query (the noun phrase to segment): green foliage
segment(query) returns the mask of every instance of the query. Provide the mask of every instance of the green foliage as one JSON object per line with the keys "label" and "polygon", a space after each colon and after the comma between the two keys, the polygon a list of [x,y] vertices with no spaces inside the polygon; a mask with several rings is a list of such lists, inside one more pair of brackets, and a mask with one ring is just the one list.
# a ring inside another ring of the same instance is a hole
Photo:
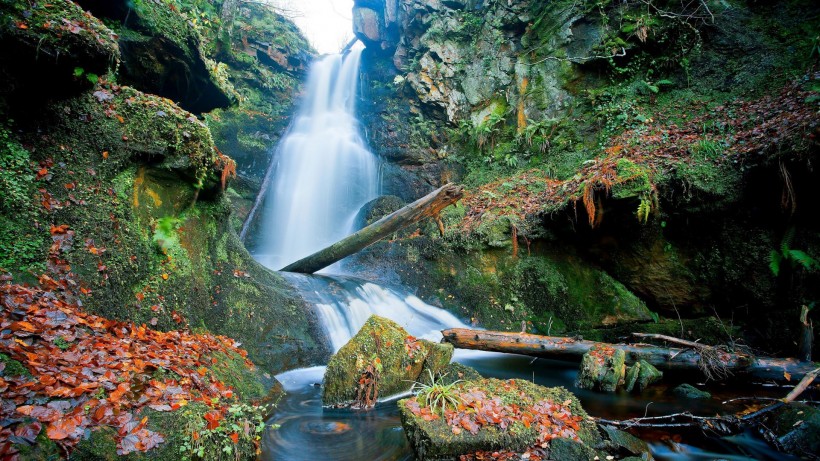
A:
{"label": "green foliage", "polygon": [[701,159],[714,160],[719,160],[724,151],[724,146],[720,142],[710,139],[703,139],[691,147],[692,154]]}
{"label": "green foliage", "polygon": [[13,377],[18,376],[25,376],[30,377],[31,373],[23,366],[21,362],[12,359],[6,355],[0,352],[0,362],[5,363],[5,368],[2,373],[5,376]]}
{"label": "green foliage", "polygon": [[35,177],[36,165],[32,163],[28,152],[5,126],[0,125],[0,192],[0,254],[0,268],[8,270],[25,272],[29,271],[38,272],[42,271],[46,244],[46,232],[34,229],[30,224],[38,218],[36,205],[33,199],[36,193]]}
{"label": "green foliage", "polygon": [[433,413],[443,414],[447,408],[456,409],[462,401],[454,387],[462,381],[458,380],[447,384],[442,384],[434,378],[432,371],[428,369],[429,379],[429,383],[415,382],[412,390],[416,392],[416,398],[419,404],[424,407],[429,407]]}
{"label": "green foliage", "polygon": [[168,251],[171,247],[179,244],[179,240],[177,235],[177,231],[183,221],[177,217],[169,216],[157,219],[153,237],[153,241],[164,251]]}
{"label": "green foliage", "polygon": [[62,350],[66,350],[70,348],[71,347],[71,343],[67,341],[64,337],[60,336],[54,340],[54,345],[60,349]]}
{"label": "green foliage", "polygon": [[208,422],[205,417],[208,409],[198,405],[193,405],[188,409],[179,410],[185,418],[186,427],[185,432],[186,436],[179,445],[179,458],[183,461],[218,461],[226,459],[256,459],[256,446],[265,428],[262,411],[259,407],[241,403],[235,403],[228,407],[223,419],[219,420],[218,426],[209,429]]}
{"label": "green foliage", "polygon": [[820,261],[812,257],[804,251],[792,249],[791,247],[795,232],[795,228],[790,228],[784,235],[778,250],[771,250],[769,257],[769,267],[772,273],[775,277],[779,276],[783,264],[786,263],[801,267],[808,271],[812,271],[820,269]]}
{"label": "green foliage", "polygon": [[644,196],[642,196],[636,213],[639,223],[646,224],[648,220],[650,214],[652,210],[651,203],[651,198]]}

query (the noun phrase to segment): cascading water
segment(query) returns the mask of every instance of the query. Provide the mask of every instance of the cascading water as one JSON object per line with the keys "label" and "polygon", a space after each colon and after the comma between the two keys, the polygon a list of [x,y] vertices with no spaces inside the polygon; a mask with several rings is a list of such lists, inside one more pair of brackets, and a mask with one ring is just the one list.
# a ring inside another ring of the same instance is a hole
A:
{"label": "cascading water", "polygon": [[265,265],[276,270],[335,242],[351,232],[355,215],[361,206],[378,195],[378,163],[376,157],[370,152],[361,136],[355,110],[361,50],[354,50],[344,56],[339,55],[327,56],[312,66],[308,80],[306,98],[295,121],[278,146],[274,159],[276,166],[264,216],[264,228],[267,235],[256,257]]}

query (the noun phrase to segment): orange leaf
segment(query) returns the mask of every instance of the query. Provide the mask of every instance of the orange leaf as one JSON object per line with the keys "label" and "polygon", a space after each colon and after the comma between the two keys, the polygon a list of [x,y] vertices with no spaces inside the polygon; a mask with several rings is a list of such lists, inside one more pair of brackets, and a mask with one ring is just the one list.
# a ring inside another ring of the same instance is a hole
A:
{"label": "orange leaf", "polygon": [[107,151],[103,151],[102,154],[103,159],[107,159],[109,155],[109,152]]}
{"label": "orange leaf", "polygon": [[239,434],[235,432],[230,434],[230,437],[234,444],[238,444],[239,438]]}

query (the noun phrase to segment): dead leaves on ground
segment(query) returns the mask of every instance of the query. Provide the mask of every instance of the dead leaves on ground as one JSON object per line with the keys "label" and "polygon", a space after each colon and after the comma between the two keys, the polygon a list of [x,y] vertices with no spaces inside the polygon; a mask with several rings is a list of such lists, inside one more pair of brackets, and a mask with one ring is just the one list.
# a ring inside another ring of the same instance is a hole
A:
{"label": "dead leaves on ground", "polygon": [[[459,435],[465,432],[475,435],[484,427],[493,426],[501,430],[508,430],[513,424],[520,423],[527,428],[534,428],[537,435],[535,444],[522,453],[502,452],[480,452],[461,456],[460,461],[520,459],[522,455],[533,461],[545,459],[550,441],[556,438],[567,438],[578,440],[577,432],[580,428],[581,417],[572,414],[569,407],[571,401],[557,403],[547,399],[538,401],[530,405],[505,404],[499,396],[488,395],[486,391],[476,387],[455,392],[461,402],[456,409],[445,409],[443,416],[444,422],[449,426],[453,434]],[[438,420],[442,417],[427,406],[422,407],[414,397],[405,402],[406,407],[415,415],[426,421]],[[504,382],[504,391],[508,393],[518,393],[522,403],[533,400],[517,387],[514,380]]]}
{"label": "dead leaves on ground", "polygon": [[[200,401],[215,408],[206,415],[209,427],[217,427],[224,409],[217,402],[235,397],[233,390],[206,371],[214,362],[210,357],[217,352],[246,355],[233,340],[224,337],[180,331],[160,332],[140,325],[110,320],[83,312],[76,302],[73,294],[78,285],[70,276],[42,275],[40,288],[11,283],[7,275],[0,278],[0,351],[23,364],[32,376],[0,376],[0,390],[4,393],[0,410],[0,459],[15,459],[14,443],[31,443],[44,427],[48,437],[69,449],[85,436],[87,430],[100,426],[110,426],[117,429],[120,454],[148,450],[163,442],[163,436],[146,428],[147,419],[135,420],[134,416],[141,408],[148,407],[158,411],[173,411],[193,401]],[[73,238],[73,232],[66,226],[53,226],[52,267],[64,275],[69,267],[55,256]],[[155,374],[158,369],[168,373]],[[164,375],[173,377],[155,378]]]}

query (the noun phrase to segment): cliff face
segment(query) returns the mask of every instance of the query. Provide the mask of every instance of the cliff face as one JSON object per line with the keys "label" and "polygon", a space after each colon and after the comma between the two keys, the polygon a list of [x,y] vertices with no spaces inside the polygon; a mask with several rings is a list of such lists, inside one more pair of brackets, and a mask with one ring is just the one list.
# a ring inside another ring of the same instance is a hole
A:
{"label": "cliff face", "polygon": [[[278,56],[281,62],[269,63],[257,57],[258,48],[274,26],[295,33],[295,27],[270,12],[240,10],[232,33],[217,52],[216,31],[199,30],[179,5],[160,2],[80,2],[105,20],[106,24],[71,1],[58,1],[46,6],[6,2],[2,4],[2,87],[11,90],[2,94],[2,214],[0,218],[0,266],[17,280],[29,280],[46,269],[51,226],[68,225],[79,244],[66,251],[65,261],[84,284],[83,306],[93,313],[170,330],[188,324],[242,340],[255,362],[271,373],[314,362],[326,353],[313,314],[282,279],[254,262],[234,233],[229,196],[237,196],[226,184],[238,169],[236,162],[219,151],[232,152],[237,139],[247,135],[247,130],[286,124],[285,114],[292,96],[263,112],[247,114],[276,98],[276,91],[266,92],[262,78],[286,80],[289,93],[311,52],[301,36],[293,51],[267,43],[264,56]],[[240,152],[245,165],[255,162],[265,167],[268,145]],[[194,112],[222,107],[201,121]],[[254,127],[245,121],[258,116],[265,121]],[[223,134],[215,143],[211,129]],[[222,57],[231,64],[212,60]]]}
{"label": "cliff face", "polygon": [[[420,236],[373,248],[352,266],[365,273],[387,274],[418,287],[429,298],[489,326],[516,325],[529,318],[542,330],[582,331],[592,326],[641,319],[596,313],[568,294],[579,287],[576,274],[599,270],[624,288],[624,296],[605,296],[605,284],[589,284],[590,296],[602,296],[594,303],[614,312],[633,294],[659,315],[658,322],[640,328],[663,328],[664,317],[685,319],[670,332],[687,335],[686,320],[715,314],[743,323],[748,339],[764,337],[773,350],[788,350],[801,305],[816,299],[818,229],[812,217],[818,210],[811,191],[817,152],[817,47],[820,13],[812,2],[787,2],[772,6],[753,2],[700,2],[684,8],[676,2],[447,1],[407,0],[396,2],[358,2],[357,34],[368,47],[363,72],[367,83],[360,108],[374,149],[386,160],[384,192],[407,199],[447,180],[467,183],[469,191],[461,207],[447,212],[444,238],[433,228],[420,228]],[[810,256],[811,261],[787,263],[789,276],[778,271],[784,244]]]}

